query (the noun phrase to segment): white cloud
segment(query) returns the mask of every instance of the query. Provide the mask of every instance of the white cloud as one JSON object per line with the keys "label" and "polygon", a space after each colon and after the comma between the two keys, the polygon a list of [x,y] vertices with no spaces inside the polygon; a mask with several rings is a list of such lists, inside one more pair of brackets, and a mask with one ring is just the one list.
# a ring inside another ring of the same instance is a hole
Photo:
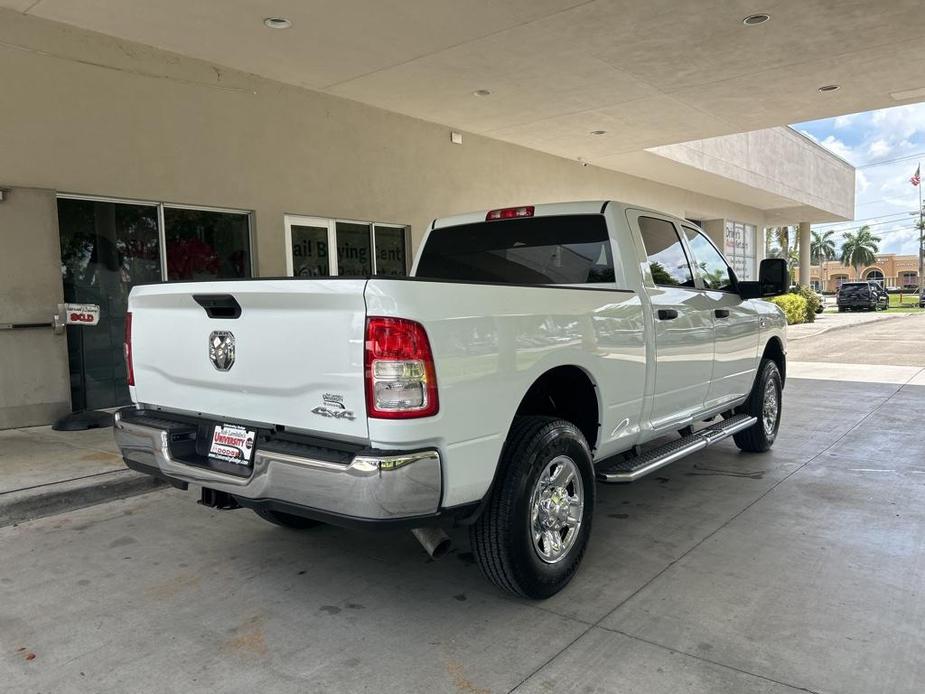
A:
{"label": "white cloud", "polygon": [[881,237],[880,252],[916,255],[918,248],[918,231],[915,227],[919,202],[919,191],[908,182],[918,164],[918,155],[925,161],[925,102],[864,113],[853,114],[796,126],[811,127],[815,135],[814,140],[837,155],[862,168],[856,169],[854,221],[824,225],[819,228],[836,230],[837,243],[841,244],[843,231],[854,231],[868,223],[873,233]]}
{"label": "white cloud", "polygon": [[882,158],[889,154],[893,150],[893,146],[884,139],[883,138],[879,138],[870,143],[868,147],[868,153],[873,157],[878,158]]}
{"label": "white cloud", "polygon": [[850,147],[833,135],[829,135],[825,139],[818,141],[820,145],[824,147],[843,159],[844,159],[850,162],[855,159],[853,151]]}
{"label": "white cloud", "polygon": [[925,133],[925,102],[879,110],[872,112],[872,121],[881,131],[890,133],[893,137],[908,139],[919,133]]}
{"label": "white cloud", "polygon": [[850,114],[836,117],[833,124],[834,128],[838,129],[842,129],[850,126],[855,119],[858,114]]}

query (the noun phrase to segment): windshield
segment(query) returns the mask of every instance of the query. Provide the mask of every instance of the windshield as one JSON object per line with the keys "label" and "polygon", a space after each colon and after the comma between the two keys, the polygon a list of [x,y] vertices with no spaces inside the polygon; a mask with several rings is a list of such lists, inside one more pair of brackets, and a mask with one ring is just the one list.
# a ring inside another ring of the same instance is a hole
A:
{"label": "windshield", "polygon": [[844,295],[855,295],[855,294],[863,296],[869,294],[870,288],[868,284],[864,283],[860,283],[856,284],[844,284],[840,287],[839,292]]}

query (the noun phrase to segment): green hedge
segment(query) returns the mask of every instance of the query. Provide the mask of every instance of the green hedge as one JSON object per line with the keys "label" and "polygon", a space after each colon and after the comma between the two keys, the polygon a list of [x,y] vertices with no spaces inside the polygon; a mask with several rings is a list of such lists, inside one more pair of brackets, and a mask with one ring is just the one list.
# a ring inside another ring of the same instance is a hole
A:
{"label": "green hedge", "polygon": [[807,301],[805,322],[811,323],[815,321],[816,312],[820,305],[820,299],[818,294],[809,287],[799,286],[791,289],[791,293],[802,297]]}
{"label": "green hedge", "polygon": [[807,301],[803,296],[796,294],[786,294],[768,299],[782,309],[786,317],[788,325],[803,323],[807,321]]}

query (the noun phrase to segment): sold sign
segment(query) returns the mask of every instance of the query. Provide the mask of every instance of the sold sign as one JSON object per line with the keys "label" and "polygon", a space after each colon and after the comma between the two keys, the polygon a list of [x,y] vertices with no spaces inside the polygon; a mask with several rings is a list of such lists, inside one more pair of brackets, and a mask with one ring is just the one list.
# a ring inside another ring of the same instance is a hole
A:
{"label": "sold sign", "polygon": [[100,306],[95,304],[64,304],[64,311],[66,318],[66,324],[71,325],[93,326],[98,324],[100,316]]}

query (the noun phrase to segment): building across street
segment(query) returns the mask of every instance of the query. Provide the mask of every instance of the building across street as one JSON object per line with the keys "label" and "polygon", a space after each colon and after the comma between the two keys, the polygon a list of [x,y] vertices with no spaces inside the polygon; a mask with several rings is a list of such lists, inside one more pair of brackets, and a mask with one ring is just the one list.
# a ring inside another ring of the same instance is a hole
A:
{"label": "building across street", "polygon": [[875,281],[887,288],[896,287],[901,289],[916,290],[918,286],[918,257],[914,255],[877,254],[875,264],[861,268],[847,267],[837,260],[826,261],[821,265],[811,265],[811,286],[818,291],[836,292],[843,282],[866,280]]}

